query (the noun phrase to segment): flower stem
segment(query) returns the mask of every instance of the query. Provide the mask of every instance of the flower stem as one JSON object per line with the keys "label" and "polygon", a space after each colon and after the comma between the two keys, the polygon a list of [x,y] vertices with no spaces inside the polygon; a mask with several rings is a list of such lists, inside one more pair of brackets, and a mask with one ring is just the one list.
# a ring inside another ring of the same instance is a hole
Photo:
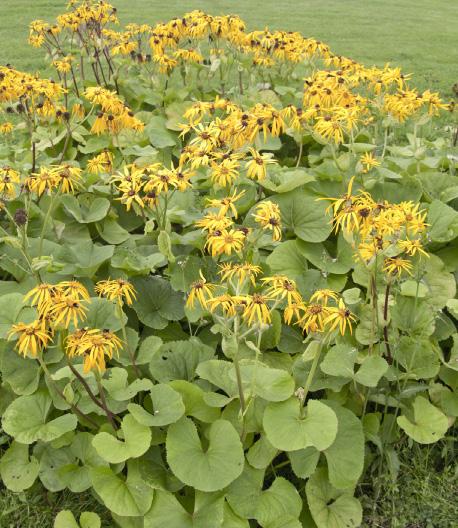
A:
{"label": "flower stem", "polygon": [[91,418],[80,410],[77,405],[69,402],[63,393],[58,387],[52,378],[46,364],[40,355],[37,355],[37,359],[42,369],[56,392],[70,407],[74,413],[80,417],[84,421],[88,422],[92,427],[99,428],[98,424]]}
{"label": "flower stem", "polygon": [[137,377],[141,379],[141,373],[137,365],[135,360],[135,356],[129,345],[127,336],[126,329],[123,319],[124,312],[123,314],[122,306],[118,303],[117,306],[117,315],[119,320],[121,324],[121,330],[126,349],[130,358],[133,368]]}
{"label": "flower stem", "polygon": [[319,342],[319,346],[312,363],[311,368],[307,377],[306,382],[304,386],[304,391],[302,397],[305,404],[306,399],[315,375],[323,347],[324,343],[324,337]]}
{"label": "flower stem", "polygon": [[118,429],[117,428],[113,415],[113,414],[109,409],[106,401],[105,394],[103,386],[101,382],[101,378],[100,374],[96,369],[95,371],[95,376],[97,383],[102,406],[103,410],[104,410],[107,417],[114,430]]}

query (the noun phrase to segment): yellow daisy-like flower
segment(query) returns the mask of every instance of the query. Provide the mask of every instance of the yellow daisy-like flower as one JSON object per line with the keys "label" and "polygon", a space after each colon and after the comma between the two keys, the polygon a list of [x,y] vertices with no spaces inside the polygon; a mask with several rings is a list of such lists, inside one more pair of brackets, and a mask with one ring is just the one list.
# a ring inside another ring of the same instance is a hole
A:
{"label": "yellow daisy-like flower", "polygon": [[55,168],[56,182],[58,184],[60,183],[62,193],[74,193],[75,189],[81,186],[82,179],[81,175],[82,169],[68,165],[63,166]]}
{"label": "yellow daisy-like flower", "polygon": [[252,295],[241,296],[240,299],[245,307],[242,314],[243,318],[248,325],[257,324],[271,324],[271,313],[268,304],[267,305],[269,298],[263,295],[256,293]]}
{"label": "yellow daisy-like flower", "polygon": [[273,299],[281,300],[286,299],[288,305],[293,304],[299,304],[303,302],[300,294],[297,290],[296,283],[287,277],[282,275],[278,275],[270,277],[266,277],[260,280],[269,287],[266,292],[267,296]]}
{"label": "yellow daisy-like flower", "polygon": [[207,199],[207,203],[209,208],[217,208],[219,209],[217,214],[220,216],[225,216],[230,210],[235,219],[238,215],[237,210],[234,204],[245,194],[245,191],[241,191],[239,194],[236,190],[231,195],[220,199]]}
{"label": "yellow daisy-like flower", "polygon": [[328,307],[329,314],[324,321],[325,326],[329,325],[329,331],[333,331],[335,328],[339,327],[341,335],[345,334],[347,327],[352,335],[352,324],[356,319],[354,315],[351,312],[345,305],[341,298],[339,301],[338,307]]}
{"label": "yellow daisy-like flower", "polygon": [[245,167],[247,171],[247,177],[251,179],[261,181],[266,178],[268,165],[278,163],[271,156],[270,154],[262,154],[253,148],[249,147],[248,150],[251,155],[251,159],[246,162]]}
{"label": "yellow daisy-like flower", "polygon": [[373,168],[381,165],[381,164],[374,156],[372,152],[368,152],[361,156],[360,161],[363,167],[363,172],[366,173],[370,171]]}
{"label": "yellow daisy-like flower", "polygon": [[8,334],[8,339],[15,335],[18,336],[18,341],[15,348],[17,348],[19,353],[25,357],[29,353],[34,357],[47,346],[51,338],[44,328],[42,323],[40,320],[36,320],[28,324],[22,322],[15,324],[13,324]]}
{"label": "yellow daisy-like flower", "polygon": [[81,302],[70,297],[62,296],[58,300],[51,305],[49,309],[49,313],[54,319],[54,325],[56,326],[62,323],[65,328],[69,328],[71,323],[75,328],[78,327],[80,321],[85,320],[87,309]]}
{"label": "yellow daisy-like flower", "polygon": [[120,278],[120,279],[97,281],[95,288],[95,292],[100,296],[106,297],[109,300],[115,301],[122,305],[125,301],[127,305],[131,305],[136,298],[136,291],[132,284],[125,280]]}
{"label": "yellow daisy-like flower", "polygon": [[418,253],[425,256],[429,258],[429,254],[425,251],[421,242],[419,239],[413,240],[408,239],[404,240],[399,240],[397,244],[402,250],[410,256],[414,256]]}
{"label": "yellow daisy-like flower", "polygon": [[251,283],[255,286],[255,278],[261,271],[260,267],[249,263],[237,264],[228,263],[220,264],[220,271],[218,272],[221,276],[221,280],[225,281],[227,280],[231,280],[236,276],[239,284],[243,284],[248,277]]}
{"label": "yellow daisy-like flower", "polygon": [[112,359],[113,355],[118,353],[120,348],[122,348],[122,342],[114,333],[107,330],[100,331],[96,329],[90,330],[85,329],[79,330],[68,336],[66,350],[69,357],[78,356],[83,356],[83,371],[86,373],[96,368],[100,373],[106,370],[106,358]]}
{"label": "yellow daisy-like flower", "polygon": [[89,300],[90,296],[88,291],[80,282],[76,281],[63,281],[57,284],[58,289],[65,297],[69,297],[75,300]]}
{"label": "yellow daisy-like flower", "polygon": [[280,209],[278,205],[270,201],[264,201],[257,206],[255,214],[253,216],[255,220],[259,223],[264,230],[272,230],[272,237],[274,241],[280,241],[282,236],[281,227],[281,222]]}
{"label": "yellow daisy-like flower", "polygon": [[411,275],[413,275],[411,271],[413,267],[410,261],[399,257],[395,257],[391,258],[387,258],[384,260],[383,271],[387,272],[388,274],[400,276],[404,271]]}
{"label": "yellow daisy-like flower", "polygon": [[42,308],[50,303],[52,303],[58,292],[58,286],[46,283],[41,283],[26,294],[24,298],[24,302],[30,301],[31,306],[37,306],[40,313],[43,311]]}
{"label": "yellow daisy-like flower", "polygon": [[200,279],[196,281],[191,284],[191,289],[188,298],[186,302],[186,306],[192,308],[193,308],[197,299],[202,308],[207,309],[207,302],[212,296],[212,294],[216,286],[212,284],[207,282],[201,271],[199,271]]}
{"label": "yellow daisy-like flower", "polygon": [[320,302],[326,306],[328,303],[328,299],[332,299],[336,301],[338,300],[339,296],[335,291],[328,289],[319,289],[314,292],[310,298],[310,302]]}
{"label": "yellow daisy-like flower", "polygon": [[220,216],[219,213],[210,213],[212,212],[206,214],[203,218],[195,222],[195,225],[200,228],[211,233],[215,231],[221,231],[227,229],[233,225],[233,221],[228,217],[224,216]]}
{"label": "yellow daisy-like flower", "polygon": [[310,304],[306,306],[303,314],[299,320],[298,323],[307,333],[312,332],[323,332],[324,328],[324,322],[326,318],[329,314],[329,309],[321,304]]}
{"label": "yellow daisy-like flower", "polygon": [[236,313],[236,308],[241,303],[239,299],[229,294],[222,294],[222,295],[214,297],[207,300],[207,305],[209,309],[213,314],[218,308],[221,308],[224,314],[229,317],[233,317]]}
{"label": "yellow daisy-like flower", "polygon": [[233,252],[239,252],[243,249],[246,237],[243,231],[232,229],[227,230],[225,229],[220,231],[215,231],[209,234],[205,246],[212,256],[215,256],[223,254],[229,255]]}
{"label": "yellow daisy-like flower", "polygon": [[0,134],[4,134],[5,135],[9,134],[14,130],[14,126],[13,123],[9,122],[5,122],[1,124],[0,125]]}

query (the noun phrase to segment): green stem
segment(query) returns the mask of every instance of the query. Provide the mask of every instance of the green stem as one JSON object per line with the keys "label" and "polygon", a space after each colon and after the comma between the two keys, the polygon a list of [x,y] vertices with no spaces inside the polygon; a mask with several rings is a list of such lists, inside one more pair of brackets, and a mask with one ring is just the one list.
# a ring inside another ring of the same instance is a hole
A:
{"label": "green stem", "polygon": [[44,239],[48,222],[51,215],[56,198],[59,196],[60,192],[60,190],[51,196],[50,204],[49,205],[44,219],[42,228],[39,241],[38,258],[39,259],[41,258],[42,254]]}
{"label": "green stem", "polygon": [[98,424],[87,415],[80,410],[77,405],[69,402],[63,393],[58,387],[52,378],[46,364],[42,359],[41,355],[37,355],[37,359],[41,367],[57,394],[69,405],[73,412],[81,418],[81,419],[86,421],[94,427],[98,429],[99,428]]}
{"label": "green stem", "polygon": [[124,313],[123,312],[122,307],[118,302],[117,307],[117,315],[119,320],[121,324],[121,330],[124,343],[132,364],[134,370],[137,377],[141,379],[141,373],[137,365],[135,360],[135,356],[129,345],[127,336],[126,329],[123,318]]}
{"label": "green stem", "polygon": [[[311,368],[307,377],[306,382],[304,386],[304,391],[301,399],[305,402],[313,380],[319,362],[325,339],[324,337],[319,341],[319,346],[312,363]],[[301,413],[304,408],[302,406]]]}
{"label": "green stem", "polygon": [[107,417],[114,430],[118,429],[114,420],[113,415],[109,409],[106,401],[104,389],[101,381],[101,377],[100,374],[96,368],[95,370],[94,370],[100,397],[103,410],[104,410]]}

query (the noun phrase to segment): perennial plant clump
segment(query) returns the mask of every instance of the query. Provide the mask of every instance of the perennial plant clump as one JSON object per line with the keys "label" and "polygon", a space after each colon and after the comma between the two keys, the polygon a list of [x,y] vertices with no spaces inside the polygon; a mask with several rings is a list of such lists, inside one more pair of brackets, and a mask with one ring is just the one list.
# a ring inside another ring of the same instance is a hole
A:
{"label": "perennial plant clump", "polygon": [[[448,436],[458,414],[458,346],[456,280],[458,265],[458,175],[448,127],[434,117],[454,110],[434,92],[418,92],[398,67],[368,67],[333,53],[326,44],[290,31],[248,30],[237,15],[213,16],[197,10],[157,26],[130,24],[120,30],[115,7],[101,0],[73,1],[53,25],[42,20],[31,22],[29,44],[45,51],[55,72],[54,80],[0,66],[0,294],[0,406],[3,446],[0,474],[5,486],[16,492],[40,485],[53,492],[91,490],[121,528],[249,528],[353,528],[362,523],[362,508],[355,491],[362,476],[388,469],[396,474],[398,447],[408,443],[431,444]],[[60,512],[55,527],[79,526],[70,511]],[[85,511],[80,520],[82,526],[101,526],[97,514]]]}

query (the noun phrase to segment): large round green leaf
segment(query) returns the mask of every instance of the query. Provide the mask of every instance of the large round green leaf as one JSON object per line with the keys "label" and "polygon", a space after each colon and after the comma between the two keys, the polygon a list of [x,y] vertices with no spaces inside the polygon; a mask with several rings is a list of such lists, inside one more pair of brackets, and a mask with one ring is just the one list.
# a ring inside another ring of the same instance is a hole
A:
{"label": "large round green leaf", "polygon": [[267,527],[281,518],[298,518],[302,508],[302,501],[294,485],[281,477],[276,478],[270,487],[263,491],[263,485],[265,474],[264,470],[257,470],[246,464],[243,473],[229,486],[226,497],[231,507],[239,516],[249,519],[256,519],[262,527]]}
{"label": "large round green leaf", "polygon": [[141,406],[134,403],[128,405],[128,410],[138,422],[146,426],[151,426],[160,427],[174,423],[182,417],[185,411],[185,407],[181,395],[169,386],[165,384],[156,384],[150,390],[150,399],[152,403],[152,413],[150,413]]}
{"label": "large round green leaf", "polygon": [[196,426],[190,418],[183,418],[169,427],[166,440],[167,460],[173,472],[182,482],[199,490],[208,492],[220,490],[228,485],[240,475],[243,469],[244,461],[243,448],[236,430],[227,420],[217,420],[210,425],[208,431],[208,449],[203,448]]}
{"label": "large round green leaf", "polygon": [[263,426],[267,437],[271,444],[278,449],[286,451],[293,451],[312,446],[321,451],[329,447],[337,436],[337,417],[333,410],[318,400],[309,400],[304,416],[301,416],[300,402],[297,398],[293,397],[285,401],[270,403],[266,408],[263,420]]}
{"label": "large round green leaf", "polygon": [[121,430],[124,438],[123,442],[110,434],[105,432],[98,433],[94,438],[92,443],[100,457],[112,464],[120,463],[130,459],[139,457],[147,451],[151,443],[151,430],[146,426],[141,424],[131,415],[127,415],[122,419]]}
{"label": "large round green leaf", "polygon": [[101,521],[99,516],[95,513],[86,511],[82,512],[78,523],[75,518],[73,514],[70,510],[63,510],[58,513],[55,519],[54,524],[54,528],[101,528]]}
{"label": "large round green leaf", "polygon": [[78,432],[74,437],[69,448],[70,452],[74,459],[71,463],[63,465],[59,470],[59,475],[65,486],[75,493],[80,493],[90,488],[91,486],[90,469],[95,467],[108,466],[108,462],[99,456],[92,444],[93,435],[86,432]]}
{"label": "large round green leaf", "polygon": [[21,492],[31,487],[34,483],[39,472],[39,462],[33,455],[29,460],[29,446],[14,441],[9,448],[5,451],[0,460],[0,475],[5,486],[10,490],[14,492]]}
{"label": "large round green leaf", "polygon": [[327,478],[325,469],[321,468],[316,471],[307,482],[306,487],[306,494],[309,507],[314,521],[318,528],[355,528],[359,527],[362,521],[362,510],[361,505],[357,499],[349,492],[336,490],[329,482]]}
{"label": "large round green leaf", "polygon": [[107,391],[110,397],[117,401],[126,401],[131,399],[139,392],[149,390],[153,385],[150,379],[136,379],[131,383],[128,382],[128,374],[127,369],[116,367],[108,370],[108,377],[102,381],[103,386]]}
{"label": "large round green leaf", "polygon": [[284,226],[290,229],[302,240],[315,243],[322,242],[327,239],[332,229],[329,216],[325,213],[327,206],[326,202],[317,200],[318,197],[311,196],[299,190],[297,190],[281,195],[277,195],[273,197],[280,207],[282,220]]}
{"label": "large round green leaf", "polygon": [[192,337],[188,340],[178,341],[170,341],[155,349],[149,366],[152,376],[160,382],[167,382],[172,380],[181,379],[191,381],[195,376],[198,365],[214,356],[214,350],[210,347],[204,344],[197,337]]}
{"label": "large round green leaf", "polygon": [[3,428],[6,433],[12,436],[19,442],[25,444],[30,444],[41,439],[44,442],[49,442],[76,428],[77,424],[77,419],[75,415],[71,414],[65,414],[51,420],[47,421],[48,416],[52,405],[52,398],[46,393],[42,392],[38,392],[32,395],[22,396],[13,401],[6,410],[2,419]]}
{"label": "large round green leaf", "polygon": [[163,491],[157,491],[151,508],[145,517],[144,522],[144,528],[217,528],[222,526],[224,515],[224,496],[220,493],[203,493],[196,490],[194,509],[191,516],[183,507],[173,494]]}
{"label": "large round green leaf", "polygon": [[337,402],[328,401],[324,402],[331,407],[337,417],[338,423],[337,435],[333,443],[324,452],[328,466],[328,477],[330,482],[335,488],[344,489],[355,486],[362,473],[364,465],[364,434],[362,424],[352,411],[341,406]]}
{"label": "large round green leaf", "polygon": [[14,393],[18,395],[29,395],[34,393],[38,388],[40,377],[40,368],[38,363],[31,359],[25,359],[14,350],[14,345],[12,342],[2,341],[0,344],[0,369],[2,377],[2,381],[10,386]]}
{"label": "large round green leaf", "polygon": [[298,240],[287,240],[278,245],[267,258],[266,261],[269,266],[272,273],[285,275],[294,280],[299,277],[302,277],[308,268],[307,263],[307,259],[301,251],[301,247]]}
{"label": "large round green leaf", "polygon": [[171,286],[165,279],[155,276],[150,276],[146,278],[133,278],[132,282],[137,292],[137,300],[132,306],[137,313],[138,317],[143,324],[154,329],[164,329],[167,325],[168,321],[176,321],[180,319],[184,316],[184,299],[183,295],[172,290]]}
{"label": "large round green leaf", "polygon": [[428,444],[436,442],[444,436],[449,426],[447,416],[441,412],[438,408],[433,405],[423,396],[417,396],[413,403],[413,421],[403,414],[397,418],[397,423],[406,433],[410,437],[420,444]]}
{"label": "large round green leaf", "polygon": [[128,462],[128,472],[126,480],[117,475],[109,468],[92,468],[91,473],[92,483],[95,491],[101,498],[106,506],[108,508],[117,515],[122,516],[143,516],[150,508],[153,500],[154,490],[147,485],[140,476],[139,465],[139,460],[132,460]]}
{"label": "large round green leaf", "polygon": [[350,245],[345,240],[341,234],[336,242],[310,243],[311,242],[298,241],[298,249],[314,266],[328,274],[330,273],[339,274],[347,273],[354,265],[353,251]]}

